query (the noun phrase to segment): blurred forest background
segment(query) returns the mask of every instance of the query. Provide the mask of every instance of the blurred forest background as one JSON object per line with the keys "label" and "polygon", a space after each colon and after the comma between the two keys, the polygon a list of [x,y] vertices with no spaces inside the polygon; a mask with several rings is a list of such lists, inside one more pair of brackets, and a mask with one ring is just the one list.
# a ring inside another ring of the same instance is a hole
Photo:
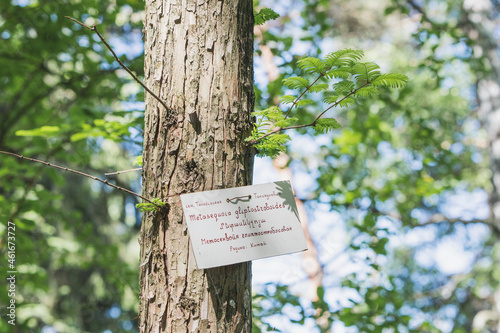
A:
{"label": "blurred forest background", "polygon": [[[292,177],[308,231],[310,250],[298,255],[302,263],[290,275],[254,286],[254,331],[313,332],[500,332],[500,139],[500,87],[499,26],[500,3],[495,0],[388,0],[372,1],[350,0],[254,1],[255,8],[270,7],[282,16],[255,28],[256,109],[275,105],[283,92],[281,80],[296,73],[296,61],[305,55],[320,57],[345,47],[365,51],[365,61],[375,61],[386,72],[400,72],[411,78],[406,88],[359,101],[354,106],[329,112],[344,128],[317,137],[307,130],[287,133],[294,138],[286,153],[275,160],[257,159],[255,177],[274,167],[278,176]],[[129,68],[142,76],[142,0],[7,0],[0,2],[0,149],[70,167],[101,177],[104,173],[134,168],[133,161],[142,151],[143,91],[117,63],[95,34],[64,18],[69,15],[89,25],[96,24]],[[16,223],[17,327],[10,327],[1,310],[0,332],[136,332],[140,214],[135,208],[137,199],[95,181],[0,154],[0,267],[7,272],[6,221]],[[140,172],[128,172],[107,179],[140,193]],[[306,123],[320,111],[320,101],[297,114]],[[0,295],[2,310],[9,300],[5,289]]]}

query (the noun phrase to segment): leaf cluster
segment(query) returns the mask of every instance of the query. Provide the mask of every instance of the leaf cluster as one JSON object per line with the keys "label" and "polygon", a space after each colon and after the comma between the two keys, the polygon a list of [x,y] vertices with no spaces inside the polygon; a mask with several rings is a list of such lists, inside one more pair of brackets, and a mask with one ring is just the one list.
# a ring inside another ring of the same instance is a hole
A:
{"label": "leaf cluster", "polygon": [[[144,6],[139,1],[69,1],[0,1],[0,75],[2,83],[0,94],[0,143],[2,149],[68,166],[86,165],[92,171],[120,170],[128,164],[129,150],[138,149],[129,142],[133,139],[127,130],[143,121],[142,116],[134,123],[129,122],[132,108],[144,99],[135,89],[120,89],[123,85],[133,88],[136,84],[116,70],[118,65],[95,35],[63,17],[71,15],[90,24],[96,23],[105,37],[124,38],[133,43],[140,40],[141,22],[134,19]],[[5,239],[7,220],[16,224],[16,253],[18,270],[28,272],[16,282],[16,291],[25,298],[15,321],[18,332],[39,332],[51,327],[63,332],[77,332],[124,331],[122,324],[131,322],[138,305],[134,289],[137,284],[138,270],[134,256],[123,256],[131,239],[137,238],[139,214],[125,212],[126,203],[134,201],[129,195],[119,191],[107,191],[107,186],[96,183],[89,187],[89,179],[34,163],[23,162],[4,156],[0,158],[0,218],[0,238]],[[132,48],[126,50],[125,64],[139,75],[143,69],[142,49]],[[131,188],[140,183],[135,174],[120,177],[119,183],[132,182]],[[121,313],[116,319],[107,315],[115,303]],[[13,328],[4,320],[0,320],[0,332],[9,332]],[[8,293],[0,293],[0,304],[8,304]],[[72,135],[84,132],[90,135],[75,141]],[[133,10],[135,15],[123,15],[123,10]],[[0,246],[2,257],[6,256],[6,246]]]}
{"label": "leaf cluster", "polygon": [[277,128],[288,127],[293,125],[298,119],[293,117],[286,118],[282,110],[278,107],[274,106],[264,110],[253,112],[252,116],[257,117],[251,136],[246,139],[247,143],[260,138],[254,145],[258,152],[258,156],[268,156],[275,157],[285,149],[285,145],[291,138],[287,135],[283,133],[273,133]]}
{"label": "leaf cluster", "polygon": [[280,15],[271,9],[269,8],[263,8],[259,11],[254,11],[254,25],[263,25],[265,22],[279,18]]}
{"label": "leaf cluster", "polygon": [[[335,107],[348,107],[352,105],[359,99],[380,94],[382,88],[403,88],[409,80],[405,75],[396,73],[381,73],[379,66],[373,62],[361,62],[363,55],[362,50],[343,49],[329,54],[323,59],[312,57],[301,58],[297,63],[297,67],[301,70],[301,74],[283,79],[283,85],[291,91],[287,94],[279,97],[280,103],[283,108],[275,106],[253,113],[257,119],[250,137],[245,139],[256,148],[259,156],[267,156],[274,157],[286,149],[284,145],[290,140],[289,136],[280,132],[288,129],[310,127],[314,129],[318,135],[342,127],[336,119],[326,119],[322,118],[327,111]],[[323,111],[317,112],[313,121],[305,124],[297,124],[297,118],[291,116],[293,112],[299,112],[305,108],[315,105]],[[317,94],[323,95],[319,104]],[[283,111],[285,105],[289,105],[287,111]]]}
{"label": "leaf cluster", "polygon": [[[70,141],[75,142],[87,139],[100,137],[116,141],[121,141],[126,137],[130,137],[130,128],[138,124],[142,119],[142,117],[135,117],[133,116],[128,119],[116,117],[107,117],[104,119],[93,119],[92,124],[88,123],[80,123],[79,126],[68,126],[64,124],[60,126],[44,125],[40,127],[32,129],[22,129],[15,132],[15,136],[28,137],[56,138],[62,136],[70,135]],[[117,120],[112,120],[114,118]]]}
{"label": "leaf cluster", "polygon": [[154,211],[158,210],[166,205],[167,204],[160,199],[158,198],[154,198],[150,201],[152,202],[142,203],[140,203],[136,204],[136,208],[140,210],[140,212],[153,211]]}

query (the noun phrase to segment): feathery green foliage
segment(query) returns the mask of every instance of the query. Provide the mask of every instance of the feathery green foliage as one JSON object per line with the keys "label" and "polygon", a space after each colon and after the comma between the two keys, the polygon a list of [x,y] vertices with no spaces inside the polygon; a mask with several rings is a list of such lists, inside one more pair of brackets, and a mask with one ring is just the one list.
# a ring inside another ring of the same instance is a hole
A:
{"label": "feathery green foliage", "polygon": [[264,110],[253,112],[252,116],[258,117],[250,137],[246,139],[247,142],[251,141],[255,136],[262,139],[254,144],[258,156],[265,156],[276,157],[281,152],[285,150],[285,144],[291,139],[288,135],[280,133],[274,133],[275,129],[286,128],[297,122],[297,118],[293,117],[286,117],[282,110],[277,105]]}
{"label": "feathery green foliage", "polygon": [[276,13],[276,12],[269,8],[263,8],[258,12],[254,11],[254,25],[261,25],[270,20],[278,19],[280,15]]}
{"label": "feathery green foliage", "polygon": [[314,126],[316,133],[325,133],[329,131],[341,128],[341,126],[339,122],[335,119],[331,118],[326,118],[324,119],[319,119],[317,120],[315,125]]}
{"label": "feathery green foliage", "polygon": [[289,77],[291,78],[284,79],[283,82],[284,85],[292,89],[305,88],[309,87],[309,83],[307,79],[303,77]]}
{"label": "feathery green foliage", "polygon": [[[405,75],[392,73],[381,74],[379,66],[372,62],[359,62],[363,55],[361,50],[344,49],[328,54],[324,60],[313,57],[305,57],[297,62],[297,66],[303,73],[298,76],[294,76],[283,79],[282,84],[293,91],[279,97],[280,103],[284,105],[291,104],[285,113],[278,105],[252,114],[258,118],[250,137],[245,139],[256,148],[259,156],[267,156],[274,157],[286,149],[284,145],[290,140],[289,136],[281,134],[283,130],[295,128],[312,127],[318,134],[339,128],[340,124],[334,119],[321,119],[328,110],[335,107],[348,107],[356,103],[356,99],[371,96],[378,95],[380,87],[403,88],[409,80]],[[322,110],[310,124],[297,124],[297,119],[289,117],[293,111],[308,106]],[[308,95],[312,93],[321,93],[323,104],[319,103],[317,98]]]}
{"label": "feathery green foliage", "polygon": [[159,207],[163,207],[167,204],[158,198],[155,198],[151,200],[153,202],[151,203],[140,203],[136,204],[136,208],[140,210],[140,212],[150,211],[154,211],[159,209]]}
{"label": "feathery green foliage", "polygon": [[143,159],[142,155],[135,157],[133,164],[133,165],[142,166],[143,166]]}

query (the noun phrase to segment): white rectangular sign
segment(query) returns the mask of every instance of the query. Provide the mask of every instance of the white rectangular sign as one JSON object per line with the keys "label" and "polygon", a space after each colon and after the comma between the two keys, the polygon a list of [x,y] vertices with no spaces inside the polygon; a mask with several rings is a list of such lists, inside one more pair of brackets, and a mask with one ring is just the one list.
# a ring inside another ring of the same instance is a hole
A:
{"label": "white rectangular sign", "polygon": [[182,204],[189,231],[190,237],[195,254],[197,265],[200,269],[227,265],[262,258],[306,250],[307,248],[292,189],[289,181],[279,181],[273,183],[193,193],[181,195]]}

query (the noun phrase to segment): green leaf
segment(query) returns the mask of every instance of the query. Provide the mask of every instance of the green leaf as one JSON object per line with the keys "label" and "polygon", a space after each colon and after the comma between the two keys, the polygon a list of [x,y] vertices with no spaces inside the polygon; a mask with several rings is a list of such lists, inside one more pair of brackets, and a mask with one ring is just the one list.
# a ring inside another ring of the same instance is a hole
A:
{"label": "green leaf", "polygon": [[330,118],[325,118],[323,119],[318,119],[315,124],[314,128],[317,134],[318,133],[325,133],[331,130],[334,130],[340,128],[341,126],[336,119]]}
{"label": "green leaf", "polygon": [[266,137],[260,140],[254,145],[257,150],[257,155],[262,157],[267,156],[274,158],[286,149],[285,144],[291,140],[289,136],[283,133],[279,133]]}
{"label": "green leaf", "polygon": [[365,97],[377,95],[380,93],[378,89],[372,86],[367,86],[360,89],[355,92],[354,96],[359,97]]}
{"label": "green leaf", "polygon": [[340,95],[341,94],[347,94],[353,91],[355,87],[354,83],[350,81],[341,81],[339,82],[334,84],[333,86],[334,92]]}
{"label": "green leaf", "polygon": [[312,86],[309,90],[309,92],[313,92],[314,93],[323,91],[327,89],[328,89],[329,85],[325,83],[323,84],[316,84]]}
{"label": "green leaf", "polygon": [[55,136],[59,134],[60,130],[59,126],[43,126],[41,127],[36,129],[28,130],[19,130],[15,132],[16,137],[17,136],[40,136],[44,137]]}
{"label": "green leaf", "polygon": [[[320,301],[324,301],[325,291],[324,287],[323,286],[319,286],[317,289],[317,294]],[[324,119],[322,120],[326,120],[328,119]]]}
{"label": "green leaf", "polygon": [[254,12],[254,25],[261,25],[265,23],[267,21],[276,19],[280,17],[280,15],[271,9],[269,8],[263,8],[258,12]]}
{"label": "green leaf", "polygon": [[269,112],[264,116],[268,119],[274,122],[284,119],[284,113],[278,108],[277,108],[271,112]]}
{"label": "green leaf", "polygon": [[276,127],[284,128],[295,124],[298,120],[298,118],[294,117],[289,117],[289,118],[278,121],[273,125]]}
{"label": "green leaf", "polygon": [[408,82],[409,81],[408,77],[402,74],[394,73],[386,73],[388,74],[383,74],[374,79],[371,83],[374,86],[385,86],[393,88],[401,88],[405,86]]}
{"label": "green leaf", "polygon": [[252,116],[266,116],[271,113],[273,113],[282,112],[280,108],[277,106],[272,106],[263,110],[257,111],[252,112]]}
{"label": "green leaf", "polygon": [[358,81],[367,81],[371,82],[372,81],[376,78],[381,75],[380,71],[380,67],[376,64],[372,62],[369,62],[365,63],[356,63],[352,68],[352,72]]}
{"label": "green leaf", "polygon": [[330,67],[334,67],[351,66],[353,62],[357,61],[362,58],[364,52],[360,50],[344,49],[328,54],[325,59],[326,64]]}
{"label": "green leaf", "polygon": [[283,84],[292,89],[303,88],[307,88],[309,85],[309,83],[307,79],[302,77],[292,77],[288,78],[282,80]]}
{"label": "green leaf", "polygon": [[327,67],[327,63],[317,58],[311,57],[301,58],[297,63],[297,66],[301,69],[307,73],[318,73],[316,74],[322,73]]}
{"label": "green leaf", "polygon": [[288,95],[282,95],[284,96],[280,96],[279,99],[282,104],[289,104],[293,103],[296,98],[297,98],[296,96]]}
{"label": "green leaf", "polygon": [[337,101],[338,97],[338,95],[328,95],[330,96],[325,96],[323,100],[325,103],[329,104],[333,104]]}
{"label": "green leaf", "polygon": [[143,158],[141,154],[140,156],[136,156],[133,162],[133,165],[143,166]]}
{"label": "green leaf", "polygon": [[101,135],[103,133],[96,131],[92,132],[84,132],[76,133],[70,136],[70,140],[71,142],[75,142],[86,139],[90,137],[97,137]]}
{"label": "green leaf", "polygon": [[352,70],[351,67],[341,67],[339,68],[334,68],[330,70],[325,73],[325,77],[330,78],[328,79],[335,78],[348,79],[351,75],[352,74]]}
{"label": "green leaf", "polygon": [[355,102],[354,98],[350,97],[348,97],[344,99],[339,101],[337,105],[341,107],[347,107],[355,103]]}
{"label": "green leaf", "polygon": [[163,207],[167,204],[158,198],[155,198],[151,200],[152,202],[153,203],[146,202],[148,203],[140,203],[136,204],[136,208],[138,208],[141,212],[148,211],[154,211],[159,209],[159,207]]}
{"label": "green leaf", "polygon": [[313,104],[314,102],[313,100],[309,99],[301,99],[303,100],[299,100],[296,104],[297,107],[302,107],[306,105]]}

